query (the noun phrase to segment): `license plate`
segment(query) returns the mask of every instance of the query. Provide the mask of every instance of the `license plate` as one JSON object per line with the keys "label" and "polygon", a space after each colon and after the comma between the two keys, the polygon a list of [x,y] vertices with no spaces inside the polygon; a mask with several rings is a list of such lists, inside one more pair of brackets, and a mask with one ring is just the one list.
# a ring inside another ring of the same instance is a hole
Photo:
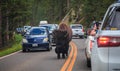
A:
{"label": "license plate", "polygon": [[78,30],[74,30],[77,32],[78,32]]}
{"label": "license plate", "polygon": [[37,47],[39,45],[37,44],[32,44],[33,47]]}

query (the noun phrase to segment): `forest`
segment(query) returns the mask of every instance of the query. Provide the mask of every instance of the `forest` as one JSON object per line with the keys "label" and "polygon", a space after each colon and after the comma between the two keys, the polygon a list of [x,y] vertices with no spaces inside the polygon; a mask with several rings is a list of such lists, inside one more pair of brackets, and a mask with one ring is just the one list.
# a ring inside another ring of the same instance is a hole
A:
{"label": "forest", "polygon": [[25,25],[37,26],[38,25],[40,20],[46,20],[50,23],[59,23],[63,18],[70,10],[71,9],[73,9],[75,14],[73,15],[78,18],[77,19],[75,22],[80,23],[79,21],[83,18],[82,24],[87,27],[89,27],[90,23],[94,20],[100,21],[104,15],[105,12],[110,4],[114,3],[117,0],[0,0],[0,48],[3,47],[8,44],[14,40],[14,33],[17,27],[23,27]]}

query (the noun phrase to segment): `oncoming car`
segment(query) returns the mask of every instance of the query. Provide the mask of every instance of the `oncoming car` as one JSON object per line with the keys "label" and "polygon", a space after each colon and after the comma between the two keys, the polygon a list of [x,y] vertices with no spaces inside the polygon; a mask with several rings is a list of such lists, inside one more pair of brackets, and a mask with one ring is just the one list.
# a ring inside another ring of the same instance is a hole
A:
{"label": "oncoming car", "polygon": [[52,34],[53,30],[57,29],[58,26],[55,24],[43,24],[45,25],[41,25],[38,27],[43,27],[47,28],[50,34]]}
{"label": "oncoming car", "polygon": [[25,34],[27,35],[23,38],[22,43],[22,48],[23,52],[29,51],[32,50],[51,50],[52,46],[51,48],[51,44],[48,30],[46,28],[42,27],[33,27]]}
{"label": "oncoming car", "polygon": [[48,29],[49,33],[52,43],[54,43],[54,39],[52,33],[55,29],[58,29],[58,25],[56,24],[43,24],[45,25],[40,25],[40,27],[44,27]]}
{"label": "oncoming car", "polygon": [[94,44],[92,50],[91,60],[92,62],[91,61],[92,65],[92,71],[120,71],[120,3],[115,3],[111,5],[110,6],[107,11],[101,24],[101,26],[99,30],[98,31],[98,32],[95,37]]}

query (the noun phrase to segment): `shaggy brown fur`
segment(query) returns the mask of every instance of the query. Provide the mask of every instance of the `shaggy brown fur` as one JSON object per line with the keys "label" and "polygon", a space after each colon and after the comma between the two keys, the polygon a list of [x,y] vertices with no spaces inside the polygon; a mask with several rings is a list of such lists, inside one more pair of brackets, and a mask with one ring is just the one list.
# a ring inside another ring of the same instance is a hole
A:
{"label": "shaggy brown fur", "polygon": [[68,53],[69,45],[70,40],[71,42],[72,36],[72,32],[69,26],[63,23],[59,25],[59,29],[58,30],[54,30],[53,32],[53,36],[55,40],[56,46],[55,52],[57,53],[58,60],[60,57],[61,52],[62,53],[62,57],[65,58],[65,53],[67,57]]}

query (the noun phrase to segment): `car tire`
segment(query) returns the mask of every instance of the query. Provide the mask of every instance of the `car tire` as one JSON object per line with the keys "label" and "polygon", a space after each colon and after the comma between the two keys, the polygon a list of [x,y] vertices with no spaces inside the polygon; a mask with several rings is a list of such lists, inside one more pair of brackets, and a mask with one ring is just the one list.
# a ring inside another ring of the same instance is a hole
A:
{"label": "car tire", "polygon": [[50,47],[46,50],[50,51],[52,48]]}
{"label": "car tire", "polygon": [[84,39],[84,36],[79,36],[79,38]]}
{"label": "car tire", "polygon": [[47,49],[48,51],[52,50],[52,46],[53,45],[49,44],[49,48]]}
{"label": "car tire", "polygon": [[91,60],[87,58],[87,67],[91,67]]}
{"label": "car tire", "polygon": [[87,67],[91,67],[91,60],[87,57],[86,48],[85,49],[85,53],[87,61]]}
{"label": "car tire", "polygon": [[22,50],[22,52],[26,52],[27,51],[24,47]]}
{"label": "car tire", "polygon": [[81,39],[84,37],[80,36],[78,37]]}

